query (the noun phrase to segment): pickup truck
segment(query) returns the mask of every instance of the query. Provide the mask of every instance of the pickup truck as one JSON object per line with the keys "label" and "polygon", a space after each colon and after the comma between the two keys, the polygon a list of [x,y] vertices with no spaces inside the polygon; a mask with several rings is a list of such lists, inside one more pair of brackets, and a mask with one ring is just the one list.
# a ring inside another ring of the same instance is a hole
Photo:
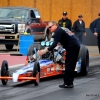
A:
{"label": "pickup truck", "polygon": [[47,25],[48,21],[42,21],[42,20],[39,13],[38,9],[34,8],[20,7],[2,7],[4,8],[0,8],[0,44],[1,44],[5,45],[6,49],[13,49],[14,44],[15,45],[18,45],[19,37],[19,35],[25,33],[25,32],[30,34],[34,35],[34,40],[36,41],[40,41],[44,39],[45,30]]}

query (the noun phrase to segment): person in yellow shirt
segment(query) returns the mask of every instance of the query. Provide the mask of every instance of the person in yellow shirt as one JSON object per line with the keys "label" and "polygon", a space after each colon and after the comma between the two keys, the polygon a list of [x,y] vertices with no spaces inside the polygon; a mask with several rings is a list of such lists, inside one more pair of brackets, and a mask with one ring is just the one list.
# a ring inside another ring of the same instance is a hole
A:
{"label": "person in yellow shirt", "polygon": [[72,26],[72,22],[69,18],[68,20],[68,14],[65,10],[62,14],[62,19],[59,20],[58,23],[60,27],[67,28],[70,30],[71,30]]}

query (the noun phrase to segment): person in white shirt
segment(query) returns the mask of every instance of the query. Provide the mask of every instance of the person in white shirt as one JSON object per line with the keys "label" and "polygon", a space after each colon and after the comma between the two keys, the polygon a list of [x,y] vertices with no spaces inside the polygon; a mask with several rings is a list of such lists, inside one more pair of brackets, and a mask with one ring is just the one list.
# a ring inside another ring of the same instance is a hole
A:
{"label": "person in white shirt", "polygon": [[78,20],[75,21],[72,28],[72,32],[73,32],[80,42],[82,45],[83,43],[83,35],[86,36],[85,25],[85,23],[82,18],[84,17],[80,14],[79,16],[78,14]]}

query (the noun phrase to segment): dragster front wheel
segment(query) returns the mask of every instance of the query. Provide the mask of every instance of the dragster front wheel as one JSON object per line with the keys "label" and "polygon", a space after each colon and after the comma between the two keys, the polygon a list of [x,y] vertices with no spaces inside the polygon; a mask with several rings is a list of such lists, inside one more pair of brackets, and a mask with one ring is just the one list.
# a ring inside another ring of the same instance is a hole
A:
{"label": "dragster front wheel", "polygon": [[39,83],[40,79],[40,66],[39,62],[35,61],[37,62],[34,62],[33,73],[33,77],[36,77],[36,81],[35,79],[34,83],[36,87]]}
{"label": "dragster front wheel", "polygon": [[[5,77],[10,75],[9,74],[8,63],[5,59],[2,63],[1,68],[1,77]],[[7,84],[8,80],[6,79],[1,79],[2,84],[5,85]]]}

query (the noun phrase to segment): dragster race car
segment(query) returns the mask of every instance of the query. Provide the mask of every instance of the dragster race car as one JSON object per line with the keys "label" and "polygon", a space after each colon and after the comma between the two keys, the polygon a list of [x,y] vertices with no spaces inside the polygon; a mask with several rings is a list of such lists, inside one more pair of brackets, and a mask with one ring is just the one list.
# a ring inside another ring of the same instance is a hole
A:
{"label": "dragster race car", "polygon": [[[59,43],[55,49],[41,56],[38,56],[38,51],[42,49],[50,46],[51,44],[52,46],[53,41],[43,41],[38,43],[38,42],[30,46],[29,50],[28,48],[28,53],[26,61],[27,62],[23,68],[21,68],[15,71],[12,75],[10,74],[8,66],[8,62],[4,60],[2,63],[1,68],[1,74],[0,78],[3,85],[6,85],[8,81],[9,80],[13,80],[13,82],[20,82],[33,80],[34,84],[37,85],[39,84],[40,80],[41,79],[47,77],[63,74],[63,73],[65,69],[65,61],[66,53],[67,53],[63,47],[62,47]],[[75,69],[76,72],[81,74],[82,75],[86,75],[88,74],[89,64],[89,52],[85,45],[81,45],[80,52],[79,50],[79,55],[77,61],[77,63]]]}
{"label": "dragster race car", "polygon": [[[65,50],[61,47],[57,50],[57,49],[52,50],[54,51],[48,52],[40,57],[39,58],[37,54],[38,50],[39,49],[34,48],[34,45],[31,45],[29,49],[28,56],[28,60],[27,58],[28,64],[24,66],[22,67],[24,68],[19,69],[14,72],[13,73],[12,75],[10,74],[8,66],[8,62],[4,60],[2,63],[1,68],[1,75],[0,79],[1,79],[3,85],[6,85],[8,80],[13,80],[13,82],[20,82],[30,80],[35,80],[33,81],[35,85],[38,85],[39,84],[39,80],[42,78],[48,77],[56,75],[63,74],[65,67],[65,54],[66,54]],[[81,46],[77,62],[75,70],[76,72],[81,74],[82,75],[87,75],[89,66],[89,57],[88,48],[87,50],[86,46],[82,45]],[[41,43],[41,47],[43,48],[52,44],[52,42],[50,41],[44,41],[42,42]],[[80,66],[77,65],[81,64],[80,65]]]}

